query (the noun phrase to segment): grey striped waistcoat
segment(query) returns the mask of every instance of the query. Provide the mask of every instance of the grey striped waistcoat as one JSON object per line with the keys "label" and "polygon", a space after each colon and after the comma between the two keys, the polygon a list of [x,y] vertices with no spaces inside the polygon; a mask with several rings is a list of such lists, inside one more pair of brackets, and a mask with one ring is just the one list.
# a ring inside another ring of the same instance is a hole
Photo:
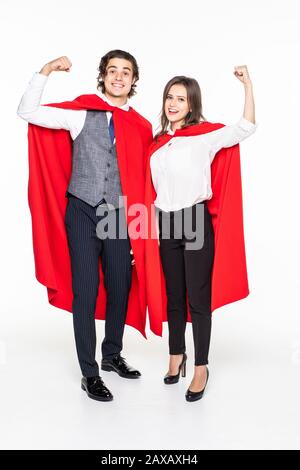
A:
{"label": "grey striped waistcoat", "polygon": [[67,191],[94,207],[103,199],[116,208],[124,206],[122,195],[119,170],[116,151],[116,146],[111,143],[106,115],[105,111],[87,111],[84,125],[80,133],[73,142],[72,172]]}

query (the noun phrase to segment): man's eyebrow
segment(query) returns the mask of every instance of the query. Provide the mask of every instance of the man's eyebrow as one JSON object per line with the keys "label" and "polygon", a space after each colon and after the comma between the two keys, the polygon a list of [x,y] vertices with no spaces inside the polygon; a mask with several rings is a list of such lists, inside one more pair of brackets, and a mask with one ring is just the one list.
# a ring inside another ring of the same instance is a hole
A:
{"label": "man's eyebrow", "polygon": [[[123,70],[126,70],[124,69],[131,71],[131,68],[129,67],[123,67]],[[112,65],[108,67],[107,68],[107,69],[112,68],[118,69],[117,68],[117,67]]]}

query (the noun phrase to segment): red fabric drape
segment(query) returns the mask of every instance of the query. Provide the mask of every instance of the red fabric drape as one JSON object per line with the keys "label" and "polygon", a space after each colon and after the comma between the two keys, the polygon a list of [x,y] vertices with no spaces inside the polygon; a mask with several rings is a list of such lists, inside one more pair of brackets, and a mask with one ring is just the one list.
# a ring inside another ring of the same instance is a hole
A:
{"label": "red fabric drape", "polygon": [[[249,293],[243,226],[243,211],[240,160],[240,148],[238,144],[228,148],[223,148],[216,154],[211,167],[211,182],[213,197],[207,201],[207,206],[212,218],[215,242],[215,254],[212,275],[212,295],[211,299],[212,311],[226,304],[245,298]],[[173,136],[165,134],[159,138],[158,143],[152,142],[147,160],[146,177],[145,200],[148,213],[148,231],[149,235],[152,222],[152,231],[155,235],[146,239],[146,281],[147,299],[150,327],[153,333],[162,336],[163,322],[167,320],[167,301],[165,280],[160,259],[154,220],[154,208],[153,203],[156,197],[156,193],[151,179],[150,160],[152,153],[170,140]],[[174,136],[187,136],[198,135],[221,128],[225,124],[204,122],[200,124],[177,130]],[[189,307],[187,301],[188,321],[191,321]]]}
{"label": "red fabric drape", "polygon": [[[72,297],[71,266],[64,220],[67,200],[65,196],[72,170],[72,140],[67,130],[56,130],[29,124],[28,129],[29,168],[28,201],[32,219],[32,234],[36,279],[47,287],[48,299],[53,306],[72,312]],[[150,123],[131,108],[128,112],[109,105],[96,95],[81,95],[74,100],[60,103],[53,103],[44,105],[77,110],[83,109],[113,112],[119,170],[123,195],[127,195],[127,210],[132,204],[144,202],[145,167],[149,146],[152,140],[152,132]],[[145,338],[146,307],[145,272],[144,257],[145,243],[142,238],[130,239],[135,259],[133,270],[132,285],[129,298],[126,324],[136,328]],[[95,319],[105,319],[106,298],[101,261],[99,261],[100,286],[96,306]],[[129,215],[126,210],[127,225],[134,219],[134,215]]]}

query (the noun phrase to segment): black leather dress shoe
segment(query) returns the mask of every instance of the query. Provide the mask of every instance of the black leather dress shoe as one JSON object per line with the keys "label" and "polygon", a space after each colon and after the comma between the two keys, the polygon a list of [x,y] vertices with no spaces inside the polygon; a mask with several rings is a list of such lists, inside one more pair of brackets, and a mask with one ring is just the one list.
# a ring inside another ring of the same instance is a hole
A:
{"label": "black leather dress shoe", "polygon": [[141,373],[126,363],[125,358],[123,358],[120,354],[115,356],[111,359],[102,359],[101,365],[101,369],[105,371],[114,371],[120,376],[124,378],[135,379],[139,378],[141,375]]}
{"label": "black leather dress shoe", "polygon": [[86,391],[87,395],[92,399],[100,401],[111,401],[113,400],[113,396],[109,390],[105,385],[101,377],[99,376],[95,376],[93,377],[82,377],[81,384],[81,388]]}
{"label": "black leather dress shoe", "polygon": [[197,392],[193,392],[188,389],[185,396],[187,401],[189,402],[193,402],[198,400],[202,398],[204,392],[206,387],[209,375],[209,371],[207,367],[206,366],[207,375],[206,382],[204,387],[201,391]]}

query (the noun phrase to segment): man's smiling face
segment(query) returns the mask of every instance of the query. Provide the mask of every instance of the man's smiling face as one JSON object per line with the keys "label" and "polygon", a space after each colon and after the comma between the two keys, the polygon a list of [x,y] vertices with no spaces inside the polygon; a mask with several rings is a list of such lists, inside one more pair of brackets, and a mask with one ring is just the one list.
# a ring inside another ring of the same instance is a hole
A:
{"label": "man's smiling face", "polygon": [[102,78],[104,82],[105,90],[105,94],[109,99],[110,97],[117,98],[122,98],[126,99],[131,89],[131,87],[134,82],[133,72],[133,68],[131,62],[127,60],[120,58],[113,58],[109,60],[106,69],[106,75]]}

